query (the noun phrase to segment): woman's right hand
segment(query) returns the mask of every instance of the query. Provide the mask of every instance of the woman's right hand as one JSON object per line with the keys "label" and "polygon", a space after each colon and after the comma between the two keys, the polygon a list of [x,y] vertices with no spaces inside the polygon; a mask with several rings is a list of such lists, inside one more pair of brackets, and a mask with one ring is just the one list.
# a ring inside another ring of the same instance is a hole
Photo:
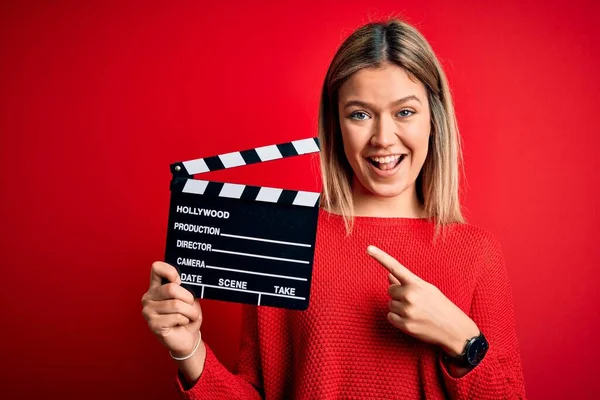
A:
{"label": "woman's right hand", "polygon": [[[201,338],[200,328],[202,321],[202,312],[199,303],[189,291],[182,287],[178,272],[174,267],[166,263],[158,261],[152,264],[149,288],[142,298],[142,314],[147,321],[150,329],[170,352],[175,358],[189,355]],[[162,285],[162,278],[166,278],[170,282]]]}

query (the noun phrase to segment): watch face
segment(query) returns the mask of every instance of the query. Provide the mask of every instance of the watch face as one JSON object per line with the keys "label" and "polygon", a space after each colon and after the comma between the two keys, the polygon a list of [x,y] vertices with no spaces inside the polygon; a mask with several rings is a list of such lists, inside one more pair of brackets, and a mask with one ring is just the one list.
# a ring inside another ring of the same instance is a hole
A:
{"label": "watch face", "polygon": [[474,366],[478,365],[484,357],[489,347],[487,341],[483,338],[478,337],[473,340],[468,348],[466,356],[467,356],[468,363]]}

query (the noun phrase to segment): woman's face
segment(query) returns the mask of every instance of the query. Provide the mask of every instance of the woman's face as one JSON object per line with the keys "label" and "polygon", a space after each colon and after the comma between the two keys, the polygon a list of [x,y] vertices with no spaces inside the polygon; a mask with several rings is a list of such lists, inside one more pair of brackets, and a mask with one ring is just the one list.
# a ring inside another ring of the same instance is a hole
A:
{"label": "woman's face", "polygon": [[425,86],[420,82],[413,82],[404,69],[393,64],[386,64],[382,67],[363,69],[353,74],[339,89],[338,112],[345,154],[354,172],[352,185],[354,191],[363,189],[377,196],[395,197],[410,189],[407,193],[414,193],[414,184],[427,156],[430,131],[430,112]]}

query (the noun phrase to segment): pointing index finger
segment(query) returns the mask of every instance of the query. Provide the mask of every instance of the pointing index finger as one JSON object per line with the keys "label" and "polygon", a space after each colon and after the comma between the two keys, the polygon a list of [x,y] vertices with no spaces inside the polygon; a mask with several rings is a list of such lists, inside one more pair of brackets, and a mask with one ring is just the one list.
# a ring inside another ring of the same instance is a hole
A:
{"label": "pointing index finger", "polygon": [[415,280],[416,276],[409,270],[394,258],[380,249],[372,245],[367,247],[367,253],[376,260],[383,266],[402,284],[406,284]]}

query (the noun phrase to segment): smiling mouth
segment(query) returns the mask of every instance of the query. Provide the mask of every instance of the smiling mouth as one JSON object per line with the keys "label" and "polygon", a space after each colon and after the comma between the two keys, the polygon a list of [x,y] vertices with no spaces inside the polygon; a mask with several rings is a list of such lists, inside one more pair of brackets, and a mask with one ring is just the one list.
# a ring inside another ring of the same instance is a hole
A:
{"label": "smiling mouth", "polygon": [[380,170],[384,171],[394,169],[405,158],[406,154],[399,155],[390,156],[382,157],[372,157],[366,158],[372,165]]}

